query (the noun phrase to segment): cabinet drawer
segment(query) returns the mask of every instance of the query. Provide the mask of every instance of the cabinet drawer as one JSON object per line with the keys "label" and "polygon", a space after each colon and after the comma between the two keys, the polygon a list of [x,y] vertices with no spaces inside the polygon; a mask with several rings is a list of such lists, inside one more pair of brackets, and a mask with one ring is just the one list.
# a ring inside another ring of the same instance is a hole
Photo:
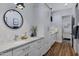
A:
{"label": "cabinet drawer", "polygon": [[30,48],[39,47],[41,43],[41,40],[37,40],[39,41],[32,42],[30,45]]}
{"label": "cabinet drawer", "polygon": [[40,45],[36,44],[32,44],[31,46],[30,44],[29,51],[30,52],[35,51],[40,49]]}
{"label": "cabinet drawer", "polygon": [[40,49],[39,49],[36,47],[30,47],[29,52],[29,56],[39,56],[40,54]]}
{"label": "cabinet drawer", "polygon": [[32,42],[30,45],[29,50],[29,56],[39,56],[40,54],[41,42],[41,40],[37,40],[39,41]]}
{"label": "cabinet drawer", "polygon": [[27,55],[29,47],[28,45],[24,45],[26,46],[22,46],[15,49],[13,49],[13,56],[23,56]]}

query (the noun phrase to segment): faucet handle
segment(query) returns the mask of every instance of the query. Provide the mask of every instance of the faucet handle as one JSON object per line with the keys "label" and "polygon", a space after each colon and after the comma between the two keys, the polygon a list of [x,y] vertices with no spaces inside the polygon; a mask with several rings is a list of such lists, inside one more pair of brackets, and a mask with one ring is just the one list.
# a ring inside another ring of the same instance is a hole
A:
{"label": "faucet handle", "polygon": [[27,33],[27,32],[24,33],[26,37]]}
{"label": "faucet handle", "polygon": [[18,35],[15,35],[15,37],[18,37]]}
{"label": "faucet handle", "polygon": [[18,35],[15,35],[14,41],[15,40],[17,40]]}

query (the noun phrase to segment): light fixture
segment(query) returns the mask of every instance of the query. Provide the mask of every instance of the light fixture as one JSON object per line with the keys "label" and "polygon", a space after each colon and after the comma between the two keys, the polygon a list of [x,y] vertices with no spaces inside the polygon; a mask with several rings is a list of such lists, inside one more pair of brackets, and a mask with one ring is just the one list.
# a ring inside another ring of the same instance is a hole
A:
{"label": "light fixture", "polygon": [[50,18],[51,23],[53,21],[52,14],[52,8],[50,8],[51,13]]}
{"label": "light fixture", "polygon": [[63,4],[66,6],[69,4],[67,3]]}
{"label": "light fixture", "polygon": [[75,7],[77,8],[78,7],[78,3],[76,3]]}
{"label": "light fixture", "polygon": [[19,3],[15,4],[18,6],[15,7],[23,10],[24,7],[25,9],[25,7],[23,3]]}

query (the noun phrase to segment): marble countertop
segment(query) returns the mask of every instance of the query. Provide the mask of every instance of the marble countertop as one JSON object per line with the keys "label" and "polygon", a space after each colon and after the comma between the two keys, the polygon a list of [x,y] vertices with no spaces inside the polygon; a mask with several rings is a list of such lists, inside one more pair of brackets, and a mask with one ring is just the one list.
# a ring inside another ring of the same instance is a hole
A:
{"label": "marble countertop", "polygon": [[[42,38],[44,38],[44,36],[42,34],[41,36],[33,37],[27,38],[29,39],[15,41],[11,41],[4,43],[0,43],[0,54],[7,51],[8,50],[10,50],[19,46],[30,43],[30,42],[38,40]],[[49,32],[53,34],[57,32],[57,29],[53,29],[55,30],[53,30]]]}
{"label": "marble countertop", "polygon": [[30,42],[41,39],[42,38],[44,38],[44,36],[39,36],[41,37],[34,37],[23,40],[16,41],[3,43],[3,45],[1,42],[0,47],[0,54],[7,51],[8,50],[10,50],[19,46],[30,43]]}
{"label": "marble countertop", "polygon": [[49,33],[49,34],[53,34],[58,32],[58,29],[53,27],[54,28],[50,28]]}

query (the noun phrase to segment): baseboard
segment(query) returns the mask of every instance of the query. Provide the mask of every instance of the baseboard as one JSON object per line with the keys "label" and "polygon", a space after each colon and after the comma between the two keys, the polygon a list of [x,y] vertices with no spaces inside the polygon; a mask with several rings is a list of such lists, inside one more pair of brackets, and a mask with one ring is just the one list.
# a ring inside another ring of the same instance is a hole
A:
{"label": "baseboard", "polygon": [[63,38],[63,40],[70,40],[70,38]]}

